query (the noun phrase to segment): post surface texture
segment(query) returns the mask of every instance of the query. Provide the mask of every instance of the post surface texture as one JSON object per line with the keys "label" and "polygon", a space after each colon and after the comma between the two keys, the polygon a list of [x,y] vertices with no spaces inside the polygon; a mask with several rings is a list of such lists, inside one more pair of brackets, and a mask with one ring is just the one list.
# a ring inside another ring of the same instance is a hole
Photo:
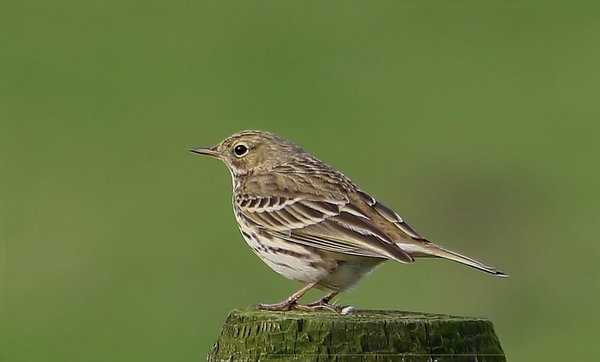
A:
{"label": "post surface texture", "polygon": [[506,361],[500,342],[495,333],[492,322],[486,319],[396,311],[359,310],[350,315],[337,315],[330,312],[308,313],[295,311],[283,312],[272,312],[249,309],[232,311],[226,321],[219,336],[208,357],[211,362],[232,361],[254,362],[263,361],[334,361],[338,362],[353,361],[450,361],[495,362]]}

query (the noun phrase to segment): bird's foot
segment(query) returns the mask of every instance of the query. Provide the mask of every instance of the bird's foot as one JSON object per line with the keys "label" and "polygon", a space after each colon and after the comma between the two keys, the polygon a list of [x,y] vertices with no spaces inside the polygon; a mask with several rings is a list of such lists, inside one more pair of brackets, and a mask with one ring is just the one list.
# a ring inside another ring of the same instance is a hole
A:
{"label": "bird's foot", "polygon": [[298,292],[291,296],[291,297],[280,303],[274,304],[260,304],[256,306],[261,310],[280,311],[297,310],[309,312],[315,312],[321,310],[328,310],[338,314],[345,315],[352,314],[355,310],[352,306],[337,306],[330,303],[333,298],[339,294],[339,292],[331,292],[320,300],[306,305],[298,304],[297,301],[306,291],[316,284],[316,282],[306,286]]}
{"label": "bird's foot", "polygon": [[292,309],[293,309],[296,304],[296,302],[292,302],[287,300],[282,302],[274,304],[265,304],[261,303],[256,306],[259,310],[280,311],[288,311]]}
{"label": "bird's foot", "polygon": [[341,314],[342,312],[343,307],[338,306],[326,303],[315,302],[307,305],[303,305],[297,304],[293,306],[294,309],[304,311],[311,312],[315,312],[321,310],[327,310],[331,311],[335,313]]}
{"label": "bird's foot", "polygon": [[328,303],[330,302],[326,298],[322,298],[324,299],[309,304],[305,306],[299,306],[304,309],[300,310],[312,311],[323,310],[329,310],[335,313],[343,315],[349,315],[355,311],[354,307],[350,306],[340,306]]}
{"label": "bird's foot", "polygon": [[322,302],[322,301],[315,302],[307,305],[300,304],[293,302],[284,301],[284,302],[273,304],[258,304],[257,307],[260,310],[279,311],[283,311],[296,310],[308,312],[314,312],[324,310],[328,310],[338,314],[344,315],[348,315],[355,311],[352,306],[338,306]]}

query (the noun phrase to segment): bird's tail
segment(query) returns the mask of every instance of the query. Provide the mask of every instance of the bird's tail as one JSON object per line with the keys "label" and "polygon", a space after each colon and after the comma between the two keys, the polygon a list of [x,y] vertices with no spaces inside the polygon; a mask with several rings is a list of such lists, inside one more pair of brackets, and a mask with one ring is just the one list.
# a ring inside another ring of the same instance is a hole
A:
{"label": "bird's tail", "polygon": [[508,277],[508,275],[501,271],[491,266],[485,264],[474,259],[453,251],[445,249],[442,247],[430,242],[421,243],[417,244],[410,244],[398,243],[399,247],[406,251],[409,255],[417,257],[437,257],[446,259],[466,265],[485,272],[491,274],[504,277]]}

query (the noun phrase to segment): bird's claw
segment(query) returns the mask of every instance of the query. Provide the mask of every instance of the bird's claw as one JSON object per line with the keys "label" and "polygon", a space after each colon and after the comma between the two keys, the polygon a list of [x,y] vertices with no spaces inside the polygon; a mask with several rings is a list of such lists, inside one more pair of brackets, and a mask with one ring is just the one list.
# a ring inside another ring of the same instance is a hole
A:
{"label": "bird's claw", "polygon": [[273,304],[258,304],[257,307],[259,310],[280,311],[298,310],[308,312],[315,312],[321,310],[328,310],[338,314],[344,315],[348,315],[354,312],[354,307],[350,306],[338,306],[322,302],[322,301],[315,302],[307,305],[299,304],[295,302],[291,303],[287,301],[279,303]]}

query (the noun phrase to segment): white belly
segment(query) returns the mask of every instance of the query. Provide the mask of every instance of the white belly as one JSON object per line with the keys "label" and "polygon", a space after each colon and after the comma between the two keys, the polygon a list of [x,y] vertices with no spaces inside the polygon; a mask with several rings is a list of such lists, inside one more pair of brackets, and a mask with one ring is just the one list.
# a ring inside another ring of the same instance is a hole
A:
{"label": "white belly", "polygon": [[257,256],[272,269],[286,278],[306,284],[319,281],[317,288],[335,291],[343,291],[353,288],[361,279],[372,271],[385,260],[381,259],[340,254],[315,249],[262,234],[252,226],[245,223],[245,220],[236,215],[240,231],[246,242]]}
{"label": "white belly", "polygon": [[320,255],[310,251],[307,247],[276,238],[261,235],[258,230],[254,230],[252,227],[238,223],[240,231],[246,242],[257,256],[271,268],[279,274],[289,279],[305,283],[309,283],[321,280],[330,274],[331,270],[335,267],[331,260],[324,260]]}

